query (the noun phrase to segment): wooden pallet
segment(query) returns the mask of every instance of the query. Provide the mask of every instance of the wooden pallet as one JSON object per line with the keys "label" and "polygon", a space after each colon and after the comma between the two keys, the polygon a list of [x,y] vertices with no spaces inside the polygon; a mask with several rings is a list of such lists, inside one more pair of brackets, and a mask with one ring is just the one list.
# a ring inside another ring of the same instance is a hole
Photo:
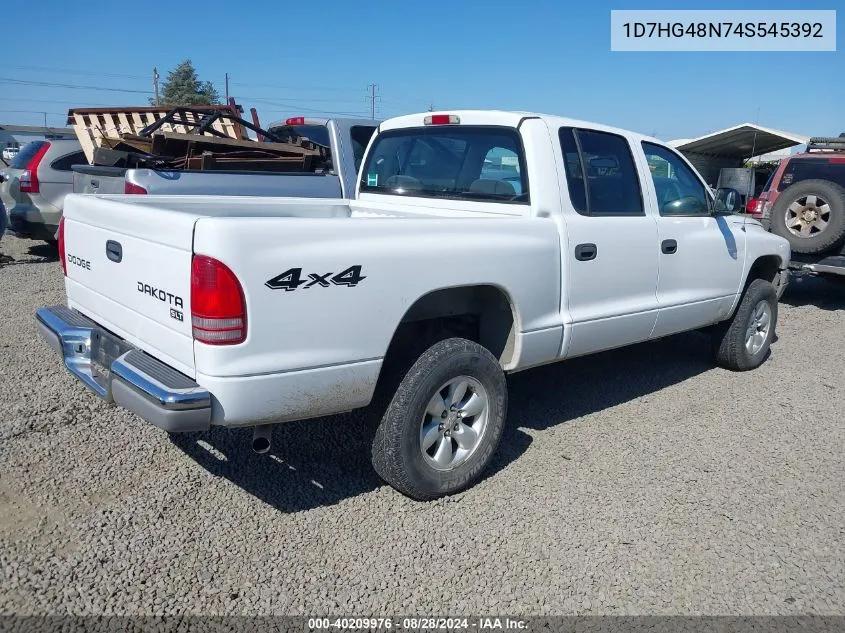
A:
{"label": "wooden pallet", "polygon": [[[107,138],[115,139],[125,135],[136,135],[145,127],[163,118],[173,108],[166,106],[150,106],[146,107],[77,108],[68,110],[67,124],[72,126],[89,163],[93,162],[95,148],[114,145]],[[235,122],[219,118],[211,127],[233,139],[244,140],[248,139],[247,131],[240,125]],[[183,125],[175,125],[167,123],[158,129],[163,132],[173,132],[186,134],[191,131]],[[230,106],[194,106],[195,108],[211,112],[218,111],[228,111],[238,117],[236,110]],[[196,120],[189,113],[185,118],[189,120]]]}

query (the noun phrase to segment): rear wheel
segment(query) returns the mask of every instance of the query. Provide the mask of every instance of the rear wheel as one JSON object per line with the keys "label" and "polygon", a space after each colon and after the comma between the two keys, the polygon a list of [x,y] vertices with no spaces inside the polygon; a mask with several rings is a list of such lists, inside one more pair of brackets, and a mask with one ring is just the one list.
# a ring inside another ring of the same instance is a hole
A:
{"label": "rear wheel", "polygon": [[790,187],[781,193],[774,205],[771,216],[771,231],[789,240],[792,251],[805,254],[820,254],[840,246],[845,240],[845,189],[831,181],[813,179],[800,182]]}
{"label": "rear wheel", "polygon": [[382,479],[402,493],[417,500],[430,500],[458,492],[471,486],[480,478],[498,447],[504,425],[507,406],[507,387],[504,374],[497,360],[487,349],[472,341],[461,338],[450,338],[435,343],[424,352],[408,370],[395,392],[376,432],[372,447],[373,466]]}

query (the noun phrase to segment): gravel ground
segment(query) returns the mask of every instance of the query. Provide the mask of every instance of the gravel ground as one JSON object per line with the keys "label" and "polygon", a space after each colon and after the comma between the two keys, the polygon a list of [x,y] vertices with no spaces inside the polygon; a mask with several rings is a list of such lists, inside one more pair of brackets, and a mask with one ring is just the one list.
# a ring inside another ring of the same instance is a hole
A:
{"label": "gravel ground", "polygon": [[845,614],[845,489],[843,485],[845,292],[816,279],[794,282],[785,296],[773,355],[759,370],[739,375],[711,367],[703,337],[695,334],[512,375],[509,425],[493,469],[482,483],[453,498],[425,504],[412,502],[379,482],[369,466],[365,434],[352,415],[279,426],[269,455],[253,455],[247,431],[201,433],[174,441],[136,417],[99,402],[60,368],[59,359],[37,340],[32,313],[39,306],[64,301],[60,266],[45,245],[5,236],[0,251],[14,259],[0,265],[0,397],[5,412],[0,428],[0,614],[437,614],[450,613],[551,614]]}

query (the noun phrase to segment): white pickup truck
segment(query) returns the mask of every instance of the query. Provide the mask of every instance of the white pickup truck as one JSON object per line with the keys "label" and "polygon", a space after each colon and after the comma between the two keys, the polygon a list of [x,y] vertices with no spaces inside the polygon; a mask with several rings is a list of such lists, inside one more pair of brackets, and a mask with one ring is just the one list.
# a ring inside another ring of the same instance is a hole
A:
{"label": "white pickup truck", "polygon": [[712,192],[682,155],[655,139],[592,123],[520,112],[464,111],[408,115],[383,122],[368,144],[354,200],[193,196],[68,196],[60,234],[68,304],[38,310],[40,333],[63,357],[65,366],[97,394],[169,432],[200,431],[212,426],[254,427],[253,449],[266,452],[274,423],[348,411],[371,405],[382,416],[372,444],[373,468],[393,487],[414,499],[434,499],[469,487],[479,479],[497,448],[508,411],[505,373],[698,329],[711,334],[716,364],[732,370],[749,370],[764,362],[775,332],[778,306],[775,286],[783,282],[790,253],[787,241],[764,231],[756,220],[733,214],[740,204],[735,191]]}

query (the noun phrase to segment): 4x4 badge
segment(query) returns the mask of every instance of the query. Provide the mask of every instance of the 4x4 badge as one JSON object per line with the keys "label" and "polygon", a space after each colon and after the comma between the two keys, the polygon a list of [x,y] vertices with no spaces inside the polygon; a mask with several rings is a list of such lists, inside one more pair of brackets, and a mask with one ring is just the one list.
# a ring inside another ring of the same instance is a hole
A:
{"label": "4x4 badge", "polygon": [[361,274],[362,265],[354,265],[336,274],[332,272],[322,273],[308,273],[306,279],[302,279],[302,268],[291,268],[265,282],[266,286],[274,290],[283,289],[287,292],[296,290],[300,288],[307,289],[317,286],[325,288],[332,285],[354,287],[367,278]]}

